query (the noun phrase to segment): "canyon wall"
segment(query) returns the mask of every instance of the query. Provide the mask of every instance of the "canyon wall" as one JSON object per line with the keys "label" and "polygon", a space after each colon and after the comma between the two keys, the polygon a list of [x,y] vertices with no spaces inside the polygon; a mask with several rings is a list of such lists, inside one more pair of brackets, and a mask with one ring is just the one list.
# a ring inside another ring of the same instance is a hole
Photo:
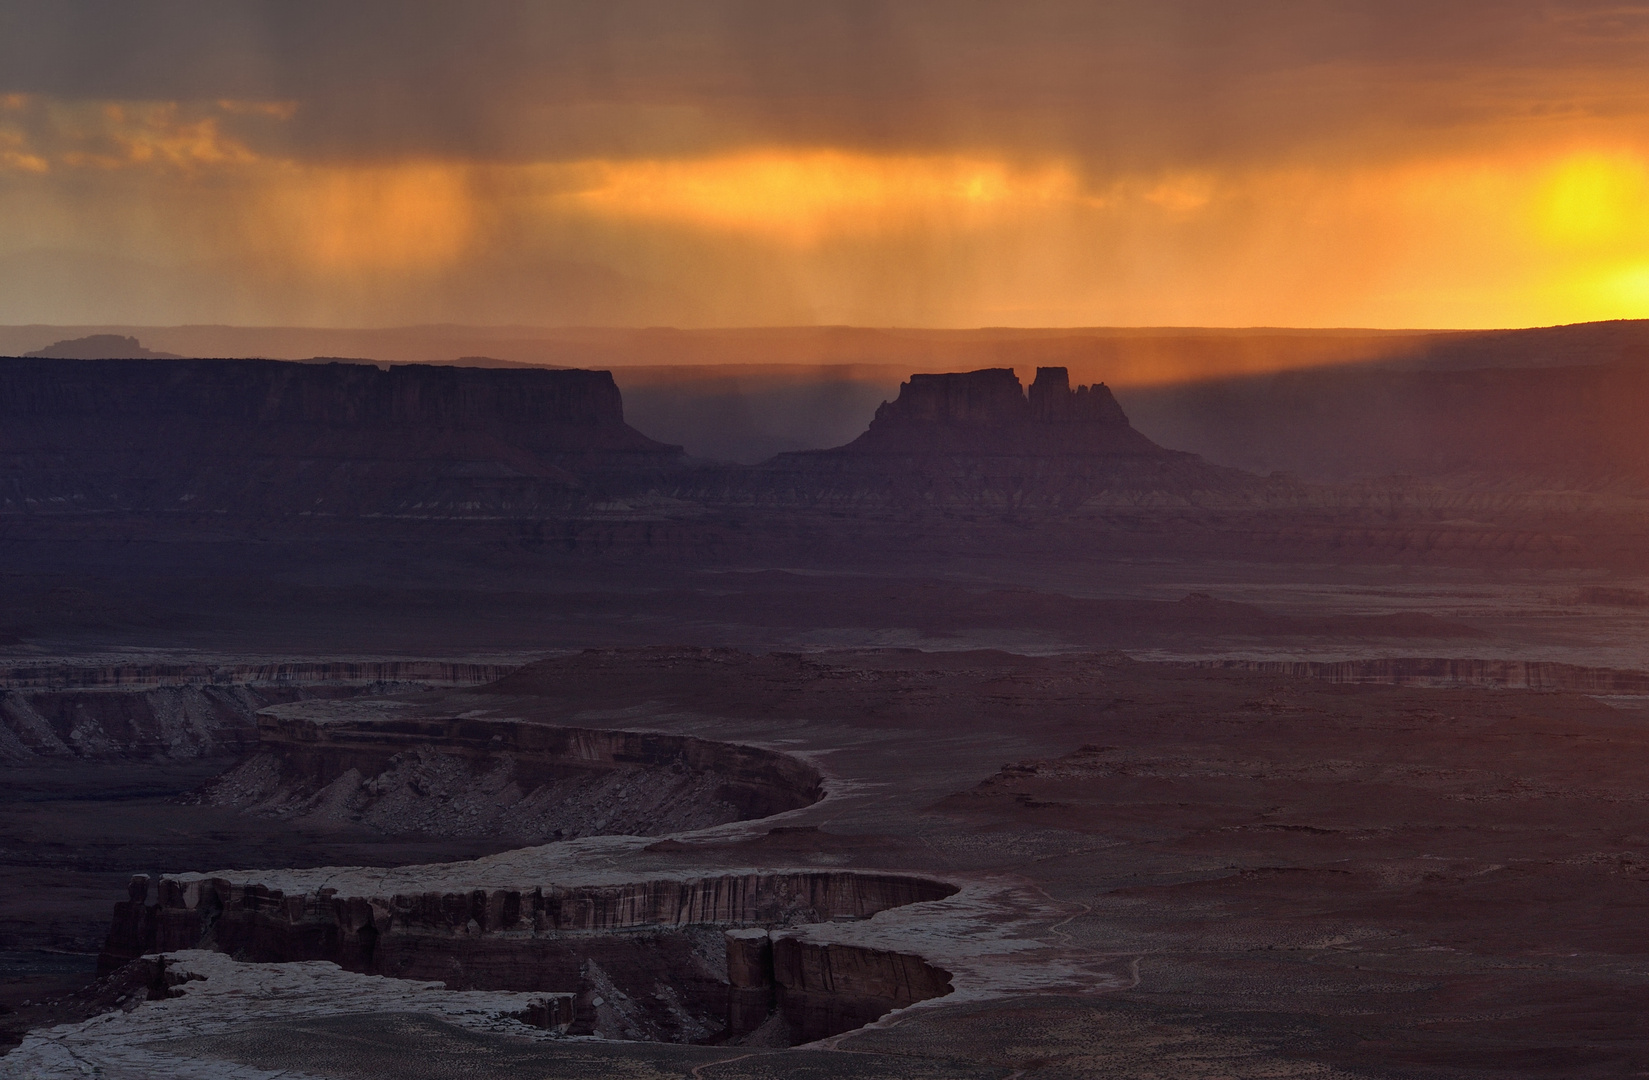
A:
{"label": "canyon wall", "polygon": [[0,516],[120,513],[298,517],[467,517],[560,510],[633,485],[638,476],[676,467],[682,451],[647,438],[624,423],[620,393],[607,371],[492,370],[423,366],[380,368],[364,363],[301,364],[250,360],[40,360],[0,359]]}
{"label": "canyon wall", "polygon": [[759,748],[670,735],[562,727],[508,720],[401,718],[388,704],[373,707],[360,720],[311,719],[303,707],[270,710],[258,716],[258,750],[203,789],[203,802],[316,826],[359,826],[392,836],[503,838],[521,846],[592,835],[661,835],[763,817],[810,805],[823,795],[819,771],[791,756]]}
{"label": "canyon wall", "polygon": [[962,373],[913,375],[893,401],[883,403],[864,435],[835,449],[781,454],[757,468],[737,474],[690,477],[701,486],[696,497],[732,504],[867,513],[939,511],[1044,516],[1120,507],[1226,505],[1262,498],[1267,484],[1255,477],[1208,465],[1196,457],[1161,448],[1134,429],[1104,384],[1071,389],[1066,369],[1043,367],[1027,393],[1011,369],[991,369]]}
{"label": "canyon wall", "polygon": [[787,1025],[792,1043],[809,1042],[860,1027],[895,1009],[951,992],[950,974],[927,963],[918,955],[843,945],[809,942],[794,935],[774,935],[772,949],[776,1009]]}
{"label": "canyon wall", "polygon": [[[571,994],[570,1030],[616,1038],[696,1043],[746,1037],[789,1044],[850,1030],[894,1009],[950,991],[949,976],[915,956],[786,936],[783,928],[821,922],[862,920],[893,907],[946,898],[958,890],[945,882],[901,875],[812,870],[667,877],[630,883],[345,896],[330,888],[294,893],[252,881],[212,877],[133,878],[128,899],[117,905],[98,968],[108,975],[149,954],[204,947],[256,962],[330,960],[349,970],[410,979],[442,979],[452,989],[513,989]],[[207,787],[209,801],[319,823],[331,820],[401,832],[506,837],[525,843],[592,833],[654,834],[767,816],[810,804],[823,794],[820,773],[789,754],[680,736],[405,713],[387,701],[369,706],[295,704],[258,715],[259,751]],[[749,985],[735,985],[729,974],[739,943],[721,930],[746,926],[776,933]]]}
{"label": "canyon wall", "polygon": [[776,1010],[790,1042],[806,1041],[860,1026],[890,1010],[950,991],[949,976],[915,956],[841,944],[811,942],[779,929],[752,969],[738,935],[723,935],[720,927],[786,927],[870,916],[890,908],[943,899],[958,891],[948,883],[902,875],[795,871],[733,873],[703,878],[679,877],[604,886],[552,886],[374,897],[339,897],[333,889],[294,896],[260,885],[215,878],[160,879],[157,890],[142,876],[133,879],[128,900],[117,905],[99,971],[112,974],[145,955],[194,948],[214,949],[254,962],[331,961],[349,970],[412,979],[443,979],[450,989],[508,989],[576,994],[573,1031],[663,1041],[699,1041],[754,1031]]}
{"label": "canyon wall", "polygon": [[132,692],[90,691],[0,691],[0,763],[19,764],[42,759],[189,759],[240,754],[256,743],[253,715],[262,707],[299,698],[304,692],[297,687],[261,688],[238,686],[164,686]]}
{"label": "canyon wall", "polygon": [[501,370],[417,365],[382,368],[366,363],[308,364],[258,360],[43,360],[0,359],[0,414],[11,428],[59,429],[51,445],[69,447],[87,437],[105,446],[120,447],[139,432],[163,433],[168,422],[179,427],[235,425],[248,435],[261,429],[368,431],[401,438],[419,431],[453,432],[506,428],[527,446],[578,452],[605,449],[666,453],[671,449],[640,435],[624,423],[621,395],[609,372],[578,370]]}
{"label": "canyon wall", "polygon": [[437,686],[476,685],[496,681],[518,669],[513,665],[423,660],[331,660],[323,661],[275,661],[252,664],[93,664],[19,664],[0,668],[0,690],[132,689],[161,687],[249,685],[265,689],[282,686],[315,685],[370,688],[374,693],[382,693],[381,687],[402,684]]}
{"label": "canyon wall", "polygon": [[254,748],[258,740],[255,716],[263,708],[309,700],[414,692],[438,686],[473,685],[497,680],[513,670],[510,666],[426,661],[348,661],[325,663],[274,663],[262,665],[181,665],[147,664],[21,665],[0,669],[0,763],[16,764],[55,759],[114,759],[177,760],[238,755]]}

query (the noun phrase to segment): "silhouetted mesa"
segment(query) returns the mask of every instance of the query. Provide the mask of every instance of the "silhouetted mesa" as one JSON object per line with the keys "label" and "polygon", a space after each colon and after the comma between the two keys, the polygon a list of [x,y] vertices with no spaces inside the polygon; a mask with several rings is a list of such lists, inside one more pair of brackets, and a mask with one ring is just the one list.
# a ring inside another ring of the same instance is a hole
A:
{"label": "silhouetted mesa", "polygon": [[1165,451],[1135,430],[1104,383],[1071,389],[1066,367],[1040,367],[1027,395],[1012,369],[986,369],[967,373],[915,374],[901,388],[898,398],[879,407],[867,433],[839,451],[853,453],[941,453],[1033,455],[1064,453],[1163,455]]}
{"label": "silhouetted mesa", "polygon": [[624,423],[620,394],[608,371],[482,370],[449,367],[306,364],[259,360],[9,360],[0,361],[0,458],[11,481],[0,493],[0,513],[32,515],[123,512],[328,517],[441,517],[530,516],[539,511],[580,504],[682,460],[681,449],[651,440]]}
{"label": "silhouetted mesa", "polygon": [[1070,511],[1108,500],[1133,504],[1144,498],[1181,504],[1251,490],[1261,483],[1256,477],[1207,464],[1194,455],[1164,449],[1134,429],[1104,383],[1071,389],[1065,367],[1042,367],[1027,396],[1012,369],[986,369],[964,373],[912,375],[895,401],[882,403],[865,435],[836,449],[782,454],[767,464],[770,494],[781,492],[806,502],[999,511]]}
{"label": "silhouetted mesa", "polygon": [[159,359],[181,359],[178,354],[154,351],[146,348],[135,337],[112,334],[97,334],[78,338],[60,340],[47,347],[25,354],[28,358],[79,359],[121,359],[136,358]]}

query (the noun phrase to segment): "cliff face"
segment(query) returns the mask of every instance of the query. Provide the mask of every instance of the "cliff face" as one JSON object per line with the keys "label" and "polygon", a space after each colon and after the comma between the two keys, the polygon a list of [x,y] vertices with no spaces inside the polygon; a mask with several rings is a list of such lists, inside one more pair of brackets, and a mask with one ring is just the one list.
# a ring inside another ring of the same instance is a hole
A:
{"label": "cliff face", "polygon": [[[609,372],[578,370],[504,370],[408,365],[387,368],[351,363],[310,364],[257,360],[54,360],[10,359],[0,362],[0,415],[10,423],[136,422],[158,430],[168,422],[187,422],[190,426],[249,425],[256,428],[368,430],[387,433],[508,429],[531,446],[582,452],[589,450],[668,451],[624,424],[620,394]],[[86,433],[116,443],[120,432],[106,427]]]}
{"label": "cliff face", "polygon": [[0,689],[33,691],[114,690],[141,692],[160,687],[229,687],[247,685],[261,688],[323,685],[340,689],[352,688],[361,693],[389,693],[392,686],[452,686],[475,685],[496,681],[517,670],[515,666],[428,660],[345,660],[310,662],[276,662],[248,665],[181,664],[25,664],[0,667]]}
{"label": "cliff face", "polygon": [[882,404],[866,434],[838,451],[846,453],[921,453],[946,452],[979,455],[1033,456],[1052,453],[1162,455],[1165,451],[1135,430],[1104,383],[1072,389],[1064,367],[1041,367],[1027,393],[1011,369],[986,369],[967,373],[917,374],[902,386],[897,400]]}
{"label": "cliff face", "polygon": [[300,707],[265,711],[256,718],[260,751],[207,785],[205,801],[320,827],[354,825],[393,835],[505,837],[524,845],[601,834],[657,835],[761,817],[809,805],[822,796],[821,776],[806,764],[773,751],[703,740],[503,721],[381,719],[377,709],[366,720],[317,722]]}
{"label": "cliff face", "polygon": [[379,368],[362,364],[305,364],[252,360],[6,360],[0,361],[0,514],[168,512],[240,515],[469,517],[568,506],[632,485],[636,476],[674,467],[681,450],[651,440],[624,423],[620,393],[608,372],[474,369],[422,366]]}
{"label": "cliff face", "polygon": [[[948,883],[906,875],[826,871],[735,872],[702,878],[671,877],[609,886],[555,886],[344,897],[332,888],[301,894],[218,878],[192,880],[132,878],[127,901],[116,904],[99,969],[110,974],[148,954],[194,948],[213,949],[258,963],[327,960],[351,971],[415,980],[443,980],[449,989],[511,989],[572,995],[564,1019],[575,1034],[684,1043],[749,1033],[775,1012],[789,1044],[852,1030],[896,1008],[952,992],[950,974],[915,955],[804,939],[796,927],[836,919],[861,920],[891,908],[943,899],[958,892]],[[764,927],[745,934],[723,935],[723,927]]]}
{"label": "cliff face", "polygon": [[1031,516],[1121,505],[1184,506],[1248,496],[1262,483],[1252,476],[1208,465],[1192,455],[1166,450],[1136,431],[1104,384],[1071,389],[1066,368],[1043,367],[1026,394],[1013,370],[1001,369],[911,376],[895,401],[883,403],[865,434],[836,449],[782,454],[750,476],[750,501],[842,511],[930,510]]}
{"label": "cliff face", "polygon": [[[1266,479],[1158,445],[1134,428],[1105,385],[1071,388],[1065,368],[1041,367],[1027,392],[1010,369],[912,376],[857,440],[833,449],[782,454],[757,467],[696,463],[625,424],[621,396],[608,372],[238,361],[0,359],[0,536],[14,562],[81,572],[86,562],[66,551],[112,552],[122,575],[142,565],[194,576],[202,551],[256,580],[286,561],[334,566],[347,555],[374,571],[385,541],[445,553],[531,553],[687,562],[772,550],[809,557],[922,550],[1014,550],[1251,553],[1266,558],[1327,551],[1359,558],[1597,560],[1640,563],[1646,518],[1641,501],[1617,504],[1535,489],[1306,488],[1285,478]],[[1305,426],[1323,435],[1304,448],[1319,463],[1375,444],[1366,419],[1379,403],[1360,396],[1338,408],[1279,413],[1274,404],[1244,412],[1238,441],[1252,448]],[[1529,458],[1563,462],[1532,411],[1512,414],[1528,438],[1506,433],[1476,440]],[[1642,444],[1634,413],[1646,395],[1611,381],[1610,422],[1592,426],[1622,446]],[[52,602],[45,610],[0,615],[0,645],[83,617]],[[1418,423],[1373,425],[1394,440]],[[1482,373],[1454,372],[1446,377],[1470,388]],[[1513,373],[1540,382],[1546,371]]]}
{"label": "cliff face", "polygon": [[934,510],[1035,516],[1109,505],[1189,505],[1253,488],[1254,479],[1160,447],[1134,430],[1105,385],[1071,388],[1065,368],[1040,368],[1028,394],[1010,369],[913,376],[858,440],[834,450],[785,454],[762,467],[687,465],[680,448],[656,442],[624,423],[621,395],[608,372],[241,361],[0,359],[0,527],[16,539],[109,536],[246,536],[275,540],[320,534],[342,538],[415,536],[420,542],[499,542],[580,552],[640,548],[672,554],[721,542],[730,519],[744,538],[813,531],[793,516],[798,508],[837,511]]}
{"label": "cliff face", "polygon": [[272,705],[419,690],[434,686],[472,685],[500,678],[513,669],[501,666],[423,661],[359,661],[335,663],[279,664],[239,667],[195,665],[51,665],[0,667],[0,764],[25,764],[43,759],[178,760],[236,754],[253,747],[257,734],[255,713]]}

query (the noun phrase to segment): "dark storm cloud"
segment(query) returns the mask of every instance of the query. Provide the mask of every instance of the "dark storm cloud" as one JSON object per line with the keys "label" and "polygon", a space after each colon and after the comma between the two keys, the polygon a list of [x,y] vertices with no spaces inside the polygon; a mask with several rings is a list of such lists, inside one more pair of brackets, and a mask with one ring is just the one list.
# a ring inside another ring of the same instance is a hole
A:
{"label": "dark storm cloud", "polygon": [[607,0],[588,3],[141,3],[14,0],[0,7],[0,90],[73,98],[164,100],[295,100],[300,108],[283,133],[289,153],[330,157],[433,155],[521,160],[712,151],[759,143],[924,151],[987,148],[1012,153],[1063,153],[1097,162],[1215,161],[1337,140],[1353,143],[1399,127],[1411,139],[1464,127],[1556,116],[1637,114],[1645,106],[1640,73],[1649,55],[1649,6],[1471,0],[1453,3],[1182,0],[1178,3],[1027,2],[1023,3],[736,0],[696,3]]}
{"label": "dark storm cloud", "polygon": [[814,323],[937,325],[1253,324],[1482,326],[1643,315],[1649,299],[1649,4],[1546,0],[592,0],[588,2],[221,0],[197,3],[0,0],[0,297],[17,321],[135,319],[138,300],[147,320],[359,324],[432,320],[707,325]]}

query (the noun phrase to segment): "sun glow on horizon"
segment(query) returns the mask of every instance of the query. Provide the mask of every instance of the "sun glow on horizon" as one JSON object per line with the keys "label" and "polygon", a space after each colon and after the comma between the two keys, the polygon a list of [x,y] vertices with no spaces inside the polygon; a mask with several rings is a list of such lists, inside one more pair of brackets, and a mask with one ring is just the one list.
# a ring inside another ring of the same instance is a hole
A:
{"label": "sun glow on horizon", "polygon": [[1626,151],[1616,150],[1608,152],[1581,152],[1565,158],[1554,168],[1543,195],[1544,205],[1541,224],[1545,235],[1556,247],[1643,256],[1649,253],[1649,165],[1642,156]]}
{"label": "sun glow on horizon", "polygon": [[[1097,325],[1507,326],[1649,316],[1649,154],[1627,141],[1477,148],[1397,159],[1113,169],[1070,156],[893,152],[771,145],[696,155],[508,161],[443,158],[301,160],[268,135],[294,122],[297,106],[280,102],[66,102],[15,93],[0,99],[0,264],[38,250],[86,250],[153,267],[197,267],[214,281],[241,274],[239,318],[264,322],[462,320],[476,317],[445,297],[509,294],[509,305],[487,315],[504,321],[713,324]],[[533,267],[547,264],[620,284],[596,288],[531,285]],[[51,321],[53,314],[0,304],[0,320]],[[542,315],[540,305],[585,304]]]}

